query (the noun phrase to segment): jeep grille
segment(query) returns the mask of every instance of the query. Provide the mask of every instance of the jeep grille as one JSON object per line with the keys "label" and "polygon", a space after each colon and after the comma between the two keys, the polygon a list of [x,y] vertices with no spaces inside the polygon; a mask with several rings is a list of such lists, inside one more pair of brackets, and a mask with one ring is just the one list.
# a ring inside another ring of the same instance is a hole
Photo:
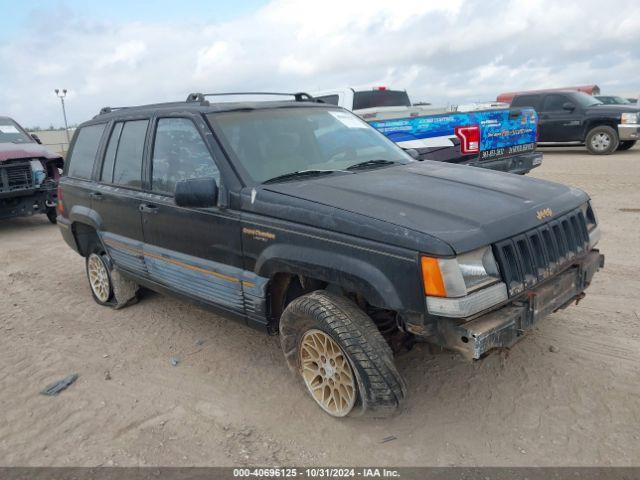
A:
{"label": "jeep grille", "polygon": [[516,295],[551,276],[565,267],[588,248],[589,238],[584,217],[580,208],[539,227],[498,243],[494,245],[495,254],[510,296]]}

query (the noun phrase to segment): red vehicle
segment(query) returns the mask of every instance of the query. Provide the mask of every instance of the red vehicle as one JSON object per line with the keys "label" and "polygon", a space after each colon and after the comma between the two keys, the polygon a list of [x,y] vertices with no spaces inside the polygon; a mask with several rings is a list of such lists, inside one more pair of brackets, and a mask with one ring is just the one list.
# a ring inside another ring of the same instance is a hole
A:
{"label": "red vehicle", "polygon": [[583,86],[564,87],[558,88],[544,89],[532,90],[513,92],[508,92],[502,93],[497,96],[497,101],[510,104],[515,96],[518,95],[536,93],[541,93],[557,91],[580,91],[586,93],[590,95],[600,95],[600,88],[596,85],[585,85]]}
{"label": "red vehicle", "polygon": [[63,164],[63,158],[49,151],[41,145],[37,136],[28,134],[20,125],[10,118],[6,117],[0,117],[0,219],[22,216],[28,216],[38,213],[45,214],[52,223],[56,223],[56,214],[57,184]]}

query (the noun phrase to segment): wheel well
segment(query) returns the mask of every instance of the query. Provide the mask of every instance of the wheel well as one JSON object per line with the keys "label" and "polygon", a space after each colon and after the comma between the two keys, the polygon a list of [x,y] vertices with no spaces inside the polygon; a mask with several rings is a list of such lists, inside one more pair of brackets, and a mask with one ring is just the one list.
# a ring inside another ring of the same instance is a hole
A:
{"label": "wheel well", "polygon": [[316,290],[327,290],[346,297],[358,305],[374,322],[385,338],[398,332],[398,327],[402,327],[402,320],[397,312],[373,306],[360,292],[350,292],[337,285],[306,276],[288,273],[275,273],[269,282],[268,291],[270,318],[270,330],[274,332],[278,331],[279,320],[287,305],[296,298]]}
{"label": "wheel well", "polygon": [[270,322],[276,329],[281,315],[288,304],[296,298],[312,291],[325,288],[328,283],[300,275],[288,273],[276,273],[271,278],[268,288],[268,294],[270,309]]}
{"label": "wheel well", "polygon": [[88,225],[74,221],[71,228],[80,254],[85,257],[89,255],[95,245],[99,243],[99,238],[95,229]]}

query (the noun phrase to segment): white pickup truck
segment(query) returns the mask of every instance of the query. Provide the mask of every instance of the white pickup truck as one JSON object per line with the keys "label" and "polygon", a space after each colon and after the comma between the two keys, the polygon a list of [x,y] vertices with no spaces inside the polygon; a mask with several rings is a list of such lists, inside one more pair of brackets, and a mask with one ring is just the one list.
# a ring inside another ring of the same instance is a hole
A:
{"label": "white pickup truck", "polygon": [[520,174],[525,174],[542,163],[542,154],[536,151],[537,125],[537,113],[531,108],[515,109],[501,103],[469,104],[456,107],[437,107],[429,105],[413,105],[406,91],[388,89],[384,87],[359,90],[348,88],[315,92],[311,94],[315,99],[342,107],[355,113],[404,149],[411,150],[413,155],[422,160],[426,159],[465,164]]}

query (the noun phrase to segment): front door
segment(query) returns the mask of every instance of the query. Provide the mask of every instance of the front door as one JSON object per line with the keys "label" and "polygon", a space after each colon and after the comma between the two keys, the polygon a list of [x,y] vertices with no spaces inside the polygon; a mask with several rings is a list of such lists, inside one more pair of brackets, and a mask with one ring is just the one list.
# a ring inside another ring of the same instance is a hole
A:
{"label": "front door", "polygon": [[[539,116],[540,142],[575,142],[582,141],[581,135],[582,129],[582,115],[580,111],[580,107],[573,102],[570,97],[562,94],[549,94],[544,99]],[[568,109],[569,104],[573,105],[573,109]]]}
{"label": "front door", "polygon": [[239,216],[237,212],[216,207],[208,208],[185,208],[175,205],[173,196],[176,182],[196,178],[214,178],[219,186],[224,182],[215,161],[198,128],[190,117],[164,117],[156,120],[150,167],[150,182],[148,194],[140,205],[143,217],[144,247],[145,263],[153,280],[181,293],[236,313],[245,314],[243,283],[251,283],[242,268],[241,238]]}
{"label": "front door", "polygon": [[143,237],[141,213],[139,207],[142,190],[142,167],[146,135],[150,119],[135,119],[133,120],[116,122],[112,125],[103,161],[97,174],[97,184],[91,195],[91,207],[99,216],[101,220],[100,236],[104,245],[112,259],[119,267],[140,275],[146,276],[146,269],[142,255]]}

